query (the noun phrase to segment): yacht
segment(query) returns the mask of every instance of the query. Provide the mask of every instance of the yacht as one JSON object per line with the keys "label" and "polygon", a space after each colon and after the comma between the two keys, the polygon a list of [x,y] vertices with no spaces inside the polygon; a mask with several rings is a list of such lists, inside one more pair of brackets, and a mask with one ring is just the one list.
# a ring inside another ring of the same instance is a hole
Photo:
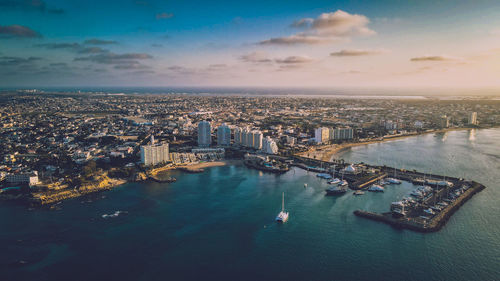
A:
{"label": "yacht", "polygon": [[354,195],[364,195],[364,191],[360,190],[356,190],[353,194]]}
{"label": "yacht", "polygon": [[326,191],[326,195],[336,195],[345,194],[347,192],[347,188],[339,185],[335,185],[325,190]]}
{"label": "yacht", "polygon": [[368,187],[368,191],[377,192],[384,192],[384,187],[383,187],[379,185],[373,184],[372,187],[371,185],[369,189]]}
{"label": "yacht", "polygon": [[283,191],[282,200],[282,208],[281,212],[277,215],[276,220],[277,222],[284,223],[288,220],[289,214],[289,212],[285,212],[284,205],[284,193]]}
{"label": "yacht", "polygon": [[333,179],[327,182],[329,184],[335,185],[340,183],[341,181],[340,179],[336,178]]}
{"label": "yacht", "polygon": [[347,188],[348,186],[348,182],[345,180],[341,180],[338,184],[339,187],[343,187]]}
{"label": "yacht", "polygon": [[391,184],[401,184],[402,182],[400,180],[393,178],[387,178],[386,181]]}

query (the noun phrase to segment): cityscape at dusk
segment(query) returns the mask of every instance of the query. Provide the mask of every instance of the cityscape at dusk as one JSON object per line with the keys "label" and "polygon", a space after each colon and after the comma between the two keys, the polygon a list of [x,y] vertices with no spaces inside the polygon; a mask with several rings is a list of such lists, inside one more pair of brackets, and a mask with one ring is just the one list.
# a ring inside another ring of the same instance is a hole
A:
{"label": "cityscape at dusk", "polygon": [[120,1],[0,0],[0,233],[0,281],[177,280],[378,280],[441,281],[498,280],[500,275],[500,203],[500,2],[495,0],[459,1],[193,1],[125,0]]}

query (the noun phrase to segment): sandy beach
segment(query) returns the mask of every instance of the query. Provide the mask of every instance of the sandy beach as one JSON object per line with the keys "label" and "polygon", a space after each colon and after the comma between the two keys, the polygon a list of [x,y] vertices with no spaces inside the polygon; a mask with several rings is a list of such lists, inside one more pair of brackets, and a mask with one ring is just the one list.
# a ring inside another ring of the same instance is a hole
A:
{"label": "sandy beach", "polygon": [[222,166],[231,165],[241,164],[243,162],[240,160],[219,160],[221,161],[204,162],[188,165],[176,166],[176,168],[181,168],[181,167],[194,170],[197,169],[202,169],[212,167]]}

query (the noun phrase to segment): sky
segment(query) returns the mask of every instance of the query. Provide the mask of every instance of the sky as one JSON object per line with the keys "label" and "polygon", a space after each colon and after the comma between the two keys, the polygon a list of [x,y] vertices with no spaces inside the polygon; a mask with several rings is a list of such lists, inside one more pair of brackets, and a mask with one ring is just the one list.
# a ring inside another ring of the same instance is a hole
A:
{"label": "sky", "polygon": [[445,88],[479,88],[500,89],[500,0],[455,1],[395,1],[299,1],[291,0],[259,1],[190,1],[122,0],[118,1],[66,0],[0,0],[0,87],[160,86],[203,87],[303,87],[326,88],[344,87]]}

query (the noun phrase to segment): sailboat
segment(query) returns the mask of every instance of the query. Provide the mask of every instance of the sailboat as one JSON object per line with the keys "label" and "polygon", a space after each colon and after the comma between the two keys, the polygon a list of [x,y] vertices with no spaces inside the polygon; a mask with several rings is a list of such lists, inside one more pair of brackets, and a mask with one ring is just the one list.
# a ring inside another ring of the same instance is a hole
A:
{"label": "sailboat", "polygon": [[277,215],[276,220],[278,222],[284,223],[288,220],[289,214],[288,212],[285,212],[284,205],[284,193],[283,191],[282,200],[282,208],[281,212]]}

